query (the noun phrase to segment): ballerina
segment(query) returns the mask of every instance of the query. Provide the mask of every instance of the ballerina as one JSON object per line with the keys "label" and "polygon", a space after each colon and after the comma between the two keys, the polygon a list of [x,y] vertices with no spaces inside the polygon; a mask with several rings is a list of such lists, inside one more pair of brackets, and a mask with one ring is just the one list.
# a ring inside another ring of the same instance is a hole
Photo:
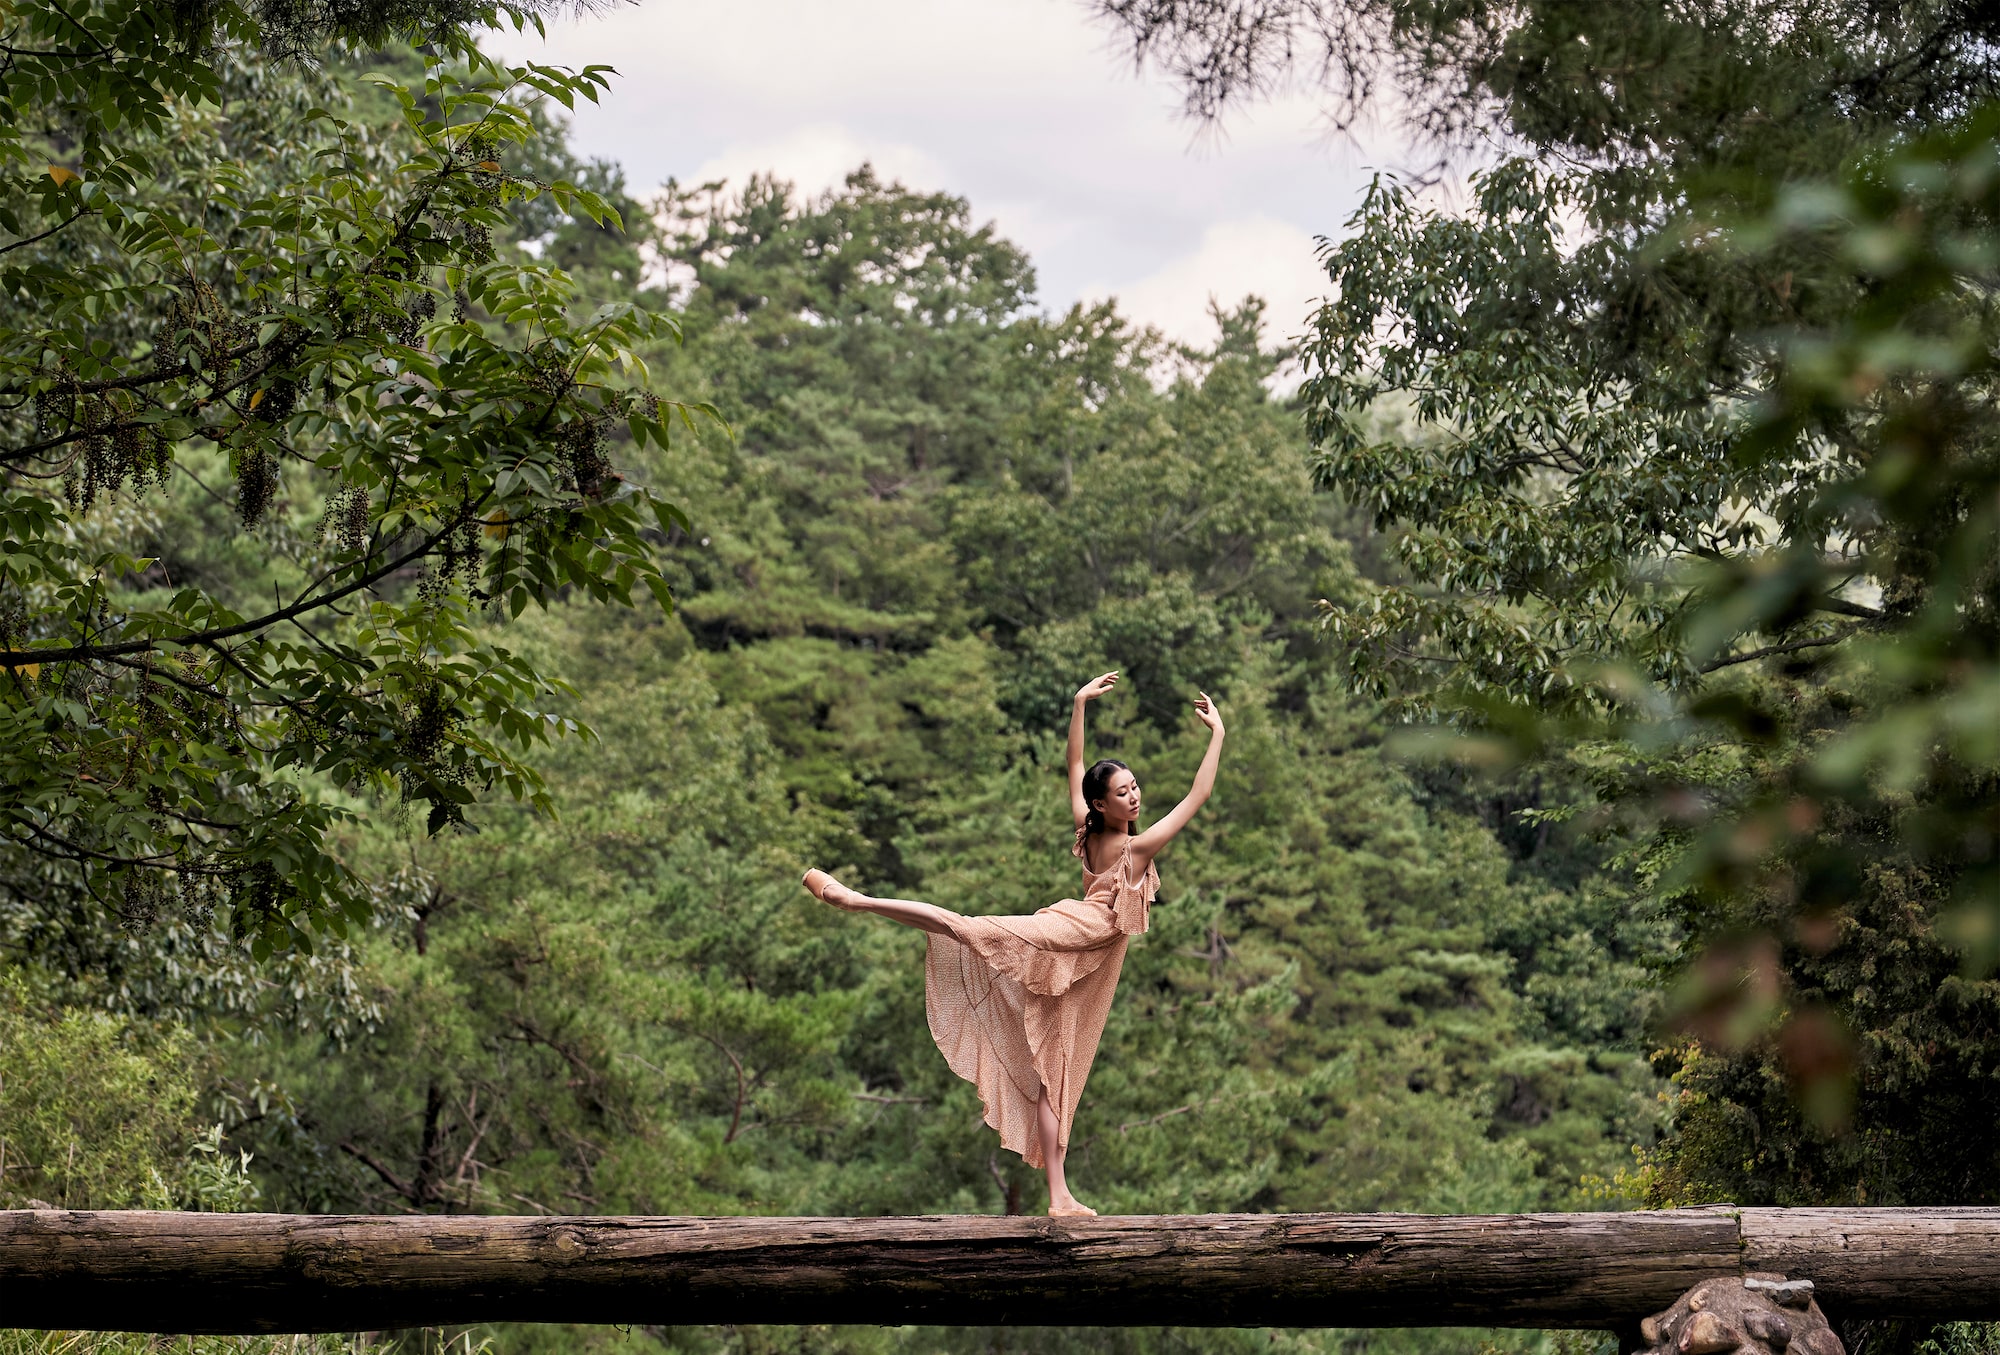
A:
{"label": "ballerina", "polygon": [[1222,717],[1204,692],[1193,702],[1196,715],[1212,733],[1188,796],[1143,834],[1136,827],[1141,808],[1140,784],[1126,764],[1109,758],[1084,767],[1086,705],[1116,687],[1116,670],[1086,683],[1074,696],[1067,743],[1067,764],[1075,832],[1072,853],[1082,861],[1084,898],[1064,899],[1029,916],[966,916],[929,903],[868,897],[816,869],[807,871],[802,884],[819,899],[842,910],[875,914],[929,933],[926,968],[927,1016],[932,1035],[953,1071],[978,1087],[986,1123],[999,1132],[1003,1146],[1047,1172],[1050,1216],[1095,1215],[1069,1191],[1063,1172],[1071,1125],[1104,1027],[1130,937],[1144,932],[1160,880],[1153,863],[1212,793],[1224,735]]}

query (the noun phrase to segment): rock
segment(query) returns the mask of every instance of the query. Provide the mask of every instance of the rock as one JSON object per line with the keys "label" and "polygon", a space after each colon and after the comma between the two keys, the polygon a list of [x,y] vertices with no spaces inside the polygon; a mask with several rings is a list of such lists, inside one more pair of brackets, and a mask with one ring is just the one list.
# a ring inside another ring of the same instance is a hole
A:
{"label": "rock", "polygon": [[1781,1351],[1790,1344],[1792,1339],[1791,1325],[1784,1314],[1771,1312],[1751,1307],[1744,1312],[1744,1325],[1750,1336],[1768,1346],[1774,1351]]}
{"label": "rock", "polygon": [[1743,1281],[1746,1290],[1767,1296],[1782,1306],[1795,1309],[1806,1309],[1813,1302],[1814,1286],[1811,1280],[1766,1280],[1753,1277]]}
{"label": "rock", "polygon": [[1712,1279],[1695,1286],[1670,1308],[1643,1318],[1637,1330],[1652,1355],[1802,1355],[1846,1355],[1813,1298],[1812,1282],[1767,1274],[1742,1278]]}
{"label": "rock", "polygon": [[1742,1344],[1742,1338],[1730,1329],[1716,1313],[1697,1309],[1681,1332],[1676,1345],[1682,1355],[1720,1355],[1720,1352],[1732,1351]]}

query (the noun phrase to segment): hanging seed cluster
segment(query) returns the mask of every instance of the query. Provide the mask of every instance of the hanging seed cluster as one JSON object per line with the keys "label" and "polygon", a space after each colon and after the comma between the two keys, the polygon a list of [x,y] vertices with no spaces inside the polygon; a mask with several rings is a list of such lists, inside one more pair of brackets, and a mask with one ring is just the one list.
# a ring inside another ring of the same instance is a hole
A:
{"label": "hanging seed cluster", "polygon": [[0,582],[0,648],[17,649],[28,637],[28,610],[26,600],[18,588],[8,582]]}
{"label": "hanging seed cluster", "polygon": [[286,373],[298,359],[307,344],[309,333],[297,320],[286,319],[270,342],[244,360],[242,376],[267,378],[259,388],[251,393],[245,407],[246,417],[259,423],[275,426],[284,424],[295,411],[300,392],[298,382]]}
{"label": "hanging seed cluster", "polygon": [[176,723],[172,716],[176,703],[177,688],[155,678],[150,657],[139,679],[136,702],[138,723],[145,734],[158,739],[168,734]]}
{"label": "hanging seed cluster", "polygon": [[222,386],[240,361],[234,351],[246,338],[245,328],[227,309],[211,287],[196,279],[182,285],[170,312],[167,327],[172,340],[163,347],[179,354],[190,373],[201,373],[212,386]]}
{"label": "hanging seed cluster", "polygon": [[197,857],[177,866],[153,869],[139,868],[127,873],[121,890],[118,914],[121,925],[133,932],[147,931],[167,909],[175,909],[190,926],[203,931],[210,927],[217,907],[226,892],[210,872],[208,860]]}
{"label": "hanging seed cluster", "polygon": [[444,539],[442,545],[441,571],[469,585],[476,580],[483,559],[481,523],[467,516]]}
{"label": "hanging seed cluster", "polygon": [[590,531],[589,520],[579,505],[575,507],[557,507],[539,512],[530,519],[526,532],[529,553],[547,555],[572,546]]}
{"label": "hanging seed cluster", "polygon": [[406,346],[413,344],[422,326],[434,318],[438,310],[436,295],[425,290],[406,308],[401,317],[390,329],[389,334],[397,342]]}
{"label": "hanging seed cluster", "polygon": [[78,509],[88,509],[100,494],[116,493],[129,483],[137,493],[153,485],[164,486],[172,467],[171,447],[152,425],[138,422],[111,397],[84,393],[67,373],[57,386],[36,393],[35,406],[38,441],[70,438],[74,451],[65,467],[61,482],[67,499]]}
{"label": "hanging seed cluster", "polygon": [[464,719],[456,690],[436,674],[428,674],[404,707],[398,747],[410,761],[423,770],[406,770],[401,779],[404,802],[430,798],[425,792],[437,783],[462,786],[470,779],[471,760],[463,755],[452,757],[452,738]]}
{"label": "hanging seed cluster", "polygon": [[168,879],[163,872],[155,870],[134,870],[126,875],[119,912],[120,923],[130,931],[139,932],[148,931],[156,920],[169,893]]}
{"label": "hanging seed cluster", "polygon": [[211,875],[183,871],[178,874],[179,901],[184,919],[193,927],[204,930],[211,926],[216,909],[223,896],[223,891]]}
{"label": "hanging seed cluster", "polygon": [[164,661],[178,668],[184,681],[178,682],[166,680],[157,675],[150,657],[141,672],[138,688],[138,718],[142,729],[153,738],[166,737],[185,729],[198,736],[208,735],[218,721],[211,702],[222,695],[210,688],[207,701],[187,684],[192,683],[206,686],[212,682],[213,674],[205,665],[205,656],[192,650],[182,650]]}
{"label": "hanging seed cluster", "polygon": [[431,799],[434,824],[441,810],[445,822],[460,819],[455,804],[435,798],[436,785],[463,785],[472,778],[472,759],[452,743],[452,736],[464,722],[464,711],[458,707],[458,691],[434,674],[418,687],[402,713],[402,731],[395,744],[416,766],[402,772],[402,800]]}
{"label": "hanging seed cluster", "polygon": [[342,554],[359,555],[368,545],[370,522],[370,499],[366,490],[356,486],[347,486],[336,489],[329,495],[315,535],[316,542],[323,544],[331,535]]}
{"label": "hanging seed cluster", "polygon": [[[496,162],[501,148],[499,141],[489,134],[475,131],[463,139],[460,145],[460,152],[477,166]],[[474,181],[482,187],[496,186],[502,177],[498,172],[475,168]]]}
{"label": "hanging seed cluster", "polygon": [[289,378],[279,377],[261,389],[250,409],[250,416],[260,422],[272,425],[282,424],[290,418],[296,407],[299,390],[297,383]]}
{"label": "hanging seed cluster", "polygon": [[237,941],[248,940],[264,920],[282,916],[284,905],[301,897],[296,888],[286,883],[268,862],[259,862],[228,877],[227,895],[231,916],[231,933]]}
{"label": "hanging seed cluster", "polygon": [[417,584],[418,597],[425,606],[434,608],[442,605],[455,587],[462,584],[470,596],[480,600],[484,595],[476,586],[484,559],[482,546],[483,524],[479,519],[468,517],[454,524],[439,539],[437,560]]}
{"label": "hanging seed cluster", "polygon": [[253,530],[262,522],[277,497],[280,481],[277,458],[260,442],[247,440],[237,448],[236,471],[239,516],[244,530]]}
{"label": "hanging seed cluster", "polygon": [[[441,211],[430,213],[430,219],[437,236],[454,243],[461,258],[474,267],[489,263],[495,258],[491,229],[482,223],[463,220]],[[480,197],[490,199],[505,180],[505,175],[497,169],[500,143],[490,135],[474,132],[459,144],[459,153],[472,163],[471,183]]]}
{"label": "hanging seed cluster", "polygon": [[492,262],[496,255],[491,229],[482,223],[467,221],[435,212],[430,217],[434,233],[440,239],[450,242],[462,261],[472,266],[479,266]]}
{"label": "hanging seed cluster", "polygon": [[559,428],[555,438],[563,456],[566,470],[565,487],[589,498],[601,498],[623,479],[613,471],[605,449],[611,421],[607,416],[575,418]]}
{"label": "hanging seed cluster", "polygon": [[434,761],[461,719],[453,691],[440,679],[433,675],[420,684],[413,699],[406,707],[400,746],[411,759],[425,763]]}
{"label": "hanging seed cluster", "polygon": [[528,352],[525,379],[535,390],[557,396],[565,394],[571,385],[567,359],[551,344],[538,344]]}

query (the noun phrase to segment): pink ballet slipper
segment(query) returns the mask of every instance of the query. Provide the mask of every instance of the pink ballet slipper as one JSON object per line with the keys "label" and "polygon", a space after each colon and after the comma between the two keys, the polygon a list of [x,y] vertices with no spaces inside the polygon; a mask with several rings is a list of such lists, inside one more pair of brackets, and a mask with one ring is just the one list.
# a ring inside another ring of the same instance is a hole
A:
{"label": "pink ballet slipper", "polygon": [[805,872],[801,882],[804,888],[818,900],[843,911],[856,911],[853,906],[840,902],[829,896],[829,889],[838,889],[851,893],[847,888],[824,871],[814,868]]}

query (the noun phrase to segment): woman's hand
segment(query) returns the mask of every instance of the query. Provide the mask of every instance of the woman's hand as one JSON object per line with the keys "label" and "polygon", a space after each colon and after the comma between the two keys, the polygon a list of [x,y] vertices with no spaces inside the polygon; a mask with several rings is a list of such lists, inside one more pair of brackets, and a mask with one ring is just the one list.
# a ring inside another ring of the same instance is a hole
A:
{"label": "woman's hand", "polygon": [[1224,726],[1218,710],[1206,693],[1199,693],[1193,707],[1199,719],[1216,735],[1221,735],[1224,731]]}
{"label": "woman's hand", "polygon": [[1119,673],[1115,670],[1098,677],[1080,687],[1075,694],[1075,701],[1086,702],[1094,699],[1111,690],[1119,679]]}

